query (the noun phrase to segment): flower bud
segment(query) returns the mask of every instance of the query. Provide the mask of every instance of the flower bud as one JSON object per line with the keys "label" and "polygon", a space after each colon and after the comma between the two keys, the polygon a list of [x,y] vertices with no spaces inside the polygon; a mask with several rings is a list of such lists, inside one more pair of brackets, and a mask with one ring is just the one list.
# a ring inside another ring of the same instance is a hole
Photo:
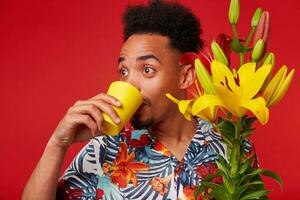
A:
{"label": "flower bud", "polygon": [[230,24],[234,25],[237,24],[239,17],[239,0],[232,0],[230,1],[229,12],[229,18]]}
{"label": "flower bud", "polygon": [[271,107],[277,104],[283,98],[287,91],[290,85],[294,75],[295,71],[295,69],[292,69],[287,76],[287,68],[284,64],[284,66],[282,66],[274,76],[267,86],[263,93],[263,97],[266,101],[268,107]]}
{"label": "flower bud", "polygon": [[211,49],[215,58],[215,59],[224,64],[227,66],[228,66],[228,61],[226,56],[221,48],[215,40],[213,40],[211,44]]}
{"label": "flower bud", "polygon": [[231,37],[223,33],[220,34],[216,37],[216,41],[219,45],[223,51],[228,60],[229,66],[230,64],[230,59],[231,49],[230,45],[232,40]]}
{"label": "flower bud", "polygon": [[273,70],[275,63],[275,56],[272,52],[270,53],[266,56],[264,60],[263,65],[271,65],[271,69],[270,73],[266,79],[263,86],[262,86],[261,90],[264,90],[268,84],[270,80],[271,74]]}
{"label": "flower bud", "polygon": [[201,59],[196,59],[195,62],[195,69],[197,77],[201,85],[204,89],[204,91],[208,94],[215,94],[214,88],[213,86],[212,79],[203,63],[199,60]]}
{"label": "flower bud", "polygon": [[261,57],[264,50],[264,42],[261,38],[260,40],[258,40],[252,52],[252,61],[254,62],[258,62]]}
{"label": "flower bud", "polygon": [[253,44],[255,45],[259,39],[263,39],[265,47],[265,51],[266,49],[269,37],[270,31],[270,17],[269,12],[265,11],[264,11],[261,16],[258,24],[256,28],[255,35],[254,34]]}
{"label": "flower bud", "polygon": [[198,59],[203,63],[206,68],[210,70],[210,64],[212,60],[212,56],[203,50],[202,50],[198,53],[200,54],[197,54],[193,52],[187,52],[183,54],[182,55],[179,61],[179,63],[183,63],[190,64],[194,67],[195,60]]}
{"label": "flower bud", "polygon": [[273,53],[272,52],[268,54],[265,59],[263,65],[271,64],[272,66],[273,67],[274,67],[275,61],[275,57]]}
{"label": "flower bud", "polygon": [[256,27],[257,26],[262,15],[262,9],[261,8],[257,8],[252,18],[251,25],[252,27]]}

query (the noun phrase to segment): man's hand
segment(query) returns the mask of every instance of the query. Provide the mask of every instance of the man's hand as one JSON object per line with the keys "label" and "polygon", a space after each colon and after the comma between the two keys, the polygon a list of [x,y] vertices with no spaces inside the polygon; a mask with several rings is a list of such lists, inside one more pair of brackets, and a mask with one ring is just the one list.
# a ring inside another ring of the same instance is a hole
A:
{"label": "man's hand", "polygon": [[86,141],[93,137],[97,136],[102,135],[103,119],[102,113],[106,113],[116,124],[120,123],[120,120],[116,112],[111,106],[120,107],[123,105],[115,98],[111,96],[104,93],[101,93],[87,100],[81,100],[77,101],[74,105],[70,107],[65,115],[58,125],[49,141],[51,143],[65,148],[69,147],[73,143]]}
{"label": "man's hand", "polygon": [[68,147],[75,142],[81,142],[89,140],[91,138],[102,134],[101,131],[103,124],[103,118],[102,113],[106,113],[111,119],[117,123],[120,122],[117,114],[111,106],[121,107],[121,103],[113,97],[103,93],[102,93],[90,99],[82,101],[77,101],[74,105],[70,107],[65,115],[58,125],[51,137],[39,162],[34,170],[23,191],[22,199],[27,200],[37,199],[50,200],[55,199],[56,195],[57,182],[58,180],[65,153]]}

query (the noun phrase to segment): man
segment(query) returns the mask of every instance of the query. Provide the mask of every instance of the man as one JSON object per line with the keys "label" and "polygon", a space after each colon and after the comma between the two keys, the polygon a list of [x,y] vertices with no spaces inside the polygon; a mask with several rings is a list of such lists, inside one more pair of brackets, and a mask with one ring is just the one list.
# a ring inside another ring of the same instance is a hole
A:
{"label": "man", "polygon": [[[99,94],[88,100],[77,101],[67,112],[52,135],[38,164],[32,174],[23,192],[23,199],[159,199],[192,199],[194,190],[204,176],[216,171],[216,167],[213,163],[219,153],[225,156],[225,147],[219,135],[214,133],[210,124],[200,119],[195,118],[188,122],[178,110],[177,106],[166,98],[165,93],[169,92],[179,99],[186,99],[186,89],[194,83],[195,75],[193,66],[187,63],[178,62],[182,54],[186,52],[199,52],[203,46],[203,42],[200,37],[201,31],[199,22],[193,14],[188,9],[177,3],[168,3],[161,1],[153,1],[146,5],[128,7],[124,15],[124,41],[118,62],[121,80],[131,83],[141,91],[144,100],[142,105],[135,114],[132,120],[132,125],[136,130],[127,130],[116,136],[103,136],[101,132],[103,120],[102,113],[107,113],[116,123],[120,122],[118,116],[111,106],[122,107],[118,100],[103,93]],[[60,179],[59,176],[65,153],[70,145],[76,142],[87,141],[93,137],[87,145],[80,152]]]}

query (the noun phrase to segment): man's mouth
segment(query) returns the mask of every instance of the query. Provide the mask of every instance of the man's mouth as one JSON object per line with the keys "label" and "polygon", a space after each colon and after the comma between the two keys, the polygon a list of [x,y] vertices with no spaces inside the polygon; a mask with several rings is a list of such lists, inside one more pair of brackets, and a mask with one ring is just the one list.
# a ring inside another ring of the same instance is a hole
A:
{"label": "man's mouth", "polygon": [[144,103],[143,102],[137,110],[136,113],[137,113],[141,112],[146,104]]}

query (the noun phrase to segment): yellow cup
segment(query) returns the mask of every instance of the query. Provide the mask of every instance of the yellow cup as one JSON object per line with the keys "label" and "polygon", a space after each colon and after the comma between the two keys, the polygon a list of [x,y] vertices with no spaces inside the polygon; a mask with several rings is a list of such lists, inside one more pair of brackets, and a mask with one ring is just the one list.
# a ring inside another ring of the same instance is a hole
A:
{"label": "yellow cup", "polygon": [[143,98],[141,94],[137,88],[130,84],[126,82],[120,81],[114,81],[116,82],[112,82],[108,89],[107,94],[112,96],[116,98],[121,102],[122,106],[123,107],[118,107],[112,106],[117,113],[119,117],[121,122],[119,124],[115,124],[115,122],[105,113],[103,113],[104,122],[103,125],[103,133],[109,135],[117,135],[122,129],[125,125],[130,119],[137,110],[142,103],[143,102]]}

